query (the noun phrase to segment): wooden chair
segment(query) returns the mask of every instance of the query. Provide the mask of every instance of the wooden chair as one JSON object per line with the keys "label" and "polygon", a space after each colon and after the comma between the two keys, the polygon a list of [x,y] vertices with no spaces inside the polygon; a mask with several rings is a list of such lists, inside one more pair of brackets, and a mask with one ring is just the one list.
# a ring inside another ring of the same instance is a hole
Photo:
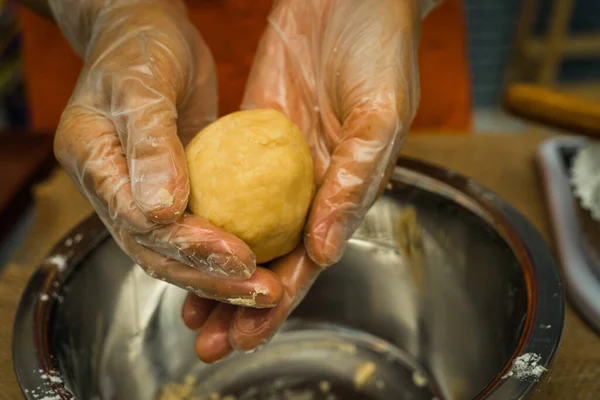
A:
{"label": "wooden chair", "polygon": [[[556,85],[559,71],[562,64],[566,61],[572,59],[596,59],[600,53],[600,33],[596,32],[573,34],[570,29],[575,4],[575,0],[551,0],[551,9],[549,14],[541,16],[540,0],[522,0],[520,13],[516,28],[514,52],[509,63],[506,80],[508,86],[518,80],[527,79],[541,85],[552,87]],[[534,34],[534,26],[538,18],[546,18],[548,23],[548,30],[546,34],[540,36]],[[590,85],[588,81],[572,83],[570,86],[578,90],[584,89]],[[598,82],[593,85],[598,89]]]}

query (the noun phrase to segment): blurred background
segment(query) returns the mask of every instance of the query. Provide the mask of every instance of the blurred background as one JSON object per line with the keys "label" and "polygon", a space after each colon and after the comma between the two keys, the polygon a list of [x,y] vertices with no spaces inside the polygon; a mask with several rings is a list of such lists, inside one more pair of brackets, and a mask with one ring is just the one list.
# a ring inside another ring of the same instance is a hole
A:
{"label": "blurred background", "polygon": [[26,128],[27,124],[27,104],[25,96],[23,77],[21,70],[20,35],[16,14],[16,7],[14,1],[0,0],[0,108],[0,126],[5,134],[15,129],[22,130]]}
{"label": "blurred background", "polygon": [[[490,133],[519,132],[528,129],[527,124],[506,115],[500,108],[505,87],[512,82],[524,80],[562,89],[587,97],[600,98],[600,2],[596,0],[466,0],[469,58],[471,69],[474,115],[474,131]],[[0,0],[0,135],[6,135],[27,129],[28,118],[24,79],[21,71],[20,34],[14,1]]]}
{"label": "blurred background", "polygon": [[469,52],[472,75],[472,86],[475,111],[475,131],[490,133],[525,130],[532,127],[506,115],[500,110],[504,89],[511,83],[517,81],[528,81],[571,92],[586,97],[600,99],[600,3],[596,0],[466,0],[468,26]]}
{"label": "blurred background", "polygon": [[[464,4],[467,21],[468,62],[470,66],[471,98],[473,109],[472,132],[492,134],[521,134],[534,130],[550,130],[508,115],[502,108],[504,93],[512,82],[529,82],[574,93],[578,96],[600,100],[600,0],[466,0]],[[5,247],[10,247],[15,230],[22,222],[30,203],[30,186],[51,170],[53,160],[51,135],[33,135],[26,95],[27,82],[24,78],[21,45],[21,27],[15,2],[11,0],[0,0],[0,169],[5,172],[0,174],[0,266]],[[45,104],[58,93],[41,93],[37,103]],[[57,68],[70,61],[54,59],[52,64]],[[51,71],[42,73],[42,79],[54,79]]]}

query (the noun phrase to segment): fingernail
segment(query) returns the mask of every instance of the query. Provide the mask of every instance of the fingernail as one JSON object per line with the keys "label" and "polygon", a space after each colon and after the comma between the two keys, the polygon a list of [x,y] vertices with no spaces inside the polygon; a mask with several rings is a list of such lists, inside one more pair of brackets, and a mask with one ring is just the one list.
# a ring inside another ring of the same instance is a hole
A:
{"label": "fingernail", "polygon": [[[169,184],[177,177],[177,170],[170,151],[167,147],[153,153],[151,157],[139,159],[134,156],[130,164],[131,168],[132,186],[133,195],[140,207],[146,212],[150,212],[166,208],[172,206],[176,194],[173,187]],[[153,146],[163,147],[162,143],[159,142]]]}
{"label": "fingernail", "polygon": [[235,322],[236,328],[239,332],[246,334],[252,334],[257,332],[261,330],[266,322],[270,314],[271,310],[260,309],[244,308],[239,311],[238,317]]}
{"label": "fingernail", "polygon": [[214,358],[209,358],[203,357],[199,354],[197,354],[198,358],[204,363],[213,365],[219,363],[227,358],[231,353],[229,350],[228,352],[221,354],[216,355]]}
{"label": "fingernail", "polygon": [[255,296],[255,301],[257,305],[258,306],[267,307],[271,307],[275,306],[275,304],[272,300],[270,296],[269,296],[265,293],[257,293]]}
{"label": "fingernail", "polygon": [[322,243],[322,260],[318,263],[322,266],[329,266],[338,262],[342,256],[347,243],[347,228],[340,220],[331,225]]}
{"label": "fingernail", "polygon": [[229,352],[223,355],[219,358],[213,360],[208,364],[213,364],[213,365],[225,360],[231,353]]}

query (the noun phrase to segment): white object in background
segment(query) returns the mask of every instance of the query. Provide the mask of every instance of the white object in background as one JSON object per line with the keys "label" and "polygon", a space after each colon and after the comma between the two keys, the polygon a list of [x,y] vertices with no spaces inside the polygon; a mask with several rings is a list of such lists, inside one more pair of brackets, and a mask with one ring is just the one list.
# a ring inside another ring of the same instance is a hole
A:
{"label": "white object in background", "polygon": [[575,195],[580,201],[582,208],[590,211],[593,219],[600,221],[600,143],[589,141],[579,150],[573,161],[573,165],[571,169],[571,182],[573,186]]}
{"label": "white object in background", "polygon": [[565,283],[572,303],[583,314],[590,325],[596,332],[600,334],[600,267],[594,262],[593,254],[595,247],[585,235],[582,229],[581,222],[577,216],[578,201],[575,196],[571,181],[571,170],[565,157],[569,154],[578,154],[580,150],[586,147],[590,141],[586,138],[575,136],[564,136],[550,139],[543,143],[538,150],[537,159],[542,177],[556,245]]}

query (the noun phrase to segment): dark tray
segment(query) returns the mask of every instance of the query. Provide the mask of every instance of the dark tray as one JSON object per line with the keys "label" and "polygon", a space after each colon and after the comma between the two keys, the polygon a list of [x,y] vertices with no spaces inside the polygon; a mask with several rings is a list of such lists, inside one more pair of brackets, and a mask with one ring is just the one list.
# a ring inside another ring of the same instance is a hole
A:
{"label": "dark tray", "polygon": [[600,223],[592,219],[590,213],[580,207],[580,202],[574,195],[570,179],[570,170],[574,157],[579,149],[587,142],[587,138],[572,136],[561,136],[546,141],[540,147],[536,156],[542,177],[556,245],[564,279],[569,297],[572,303],[595,331],[600,333]]}

